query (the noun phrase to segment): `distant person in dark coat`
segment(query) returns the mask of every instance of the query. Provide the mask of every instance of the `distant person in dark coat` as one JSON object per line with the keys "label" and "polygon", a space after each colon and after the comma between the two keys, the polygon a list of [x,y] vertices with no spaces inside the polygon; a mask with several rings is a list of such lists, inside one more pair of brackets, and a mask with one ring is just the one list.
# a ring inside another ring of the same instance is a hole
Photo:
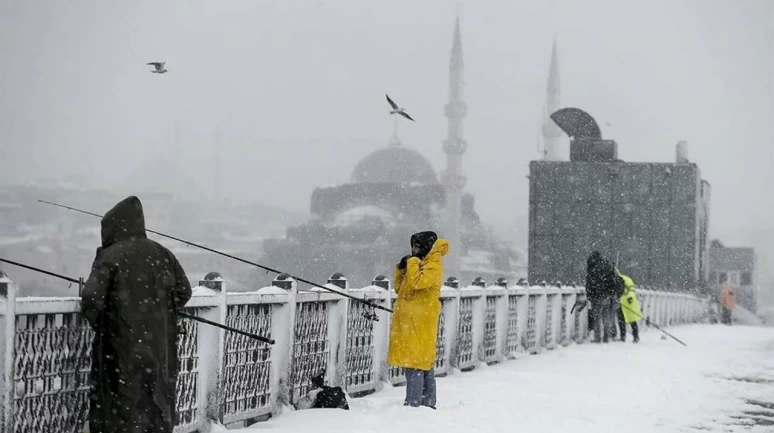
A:
{"label": "distant person in dark coat", "polygon": [[85,286],[82,299],[83,314],[95,332],[92,359],[89,429],[91,433],[171,433],[176,422],[175,405],[178,360],[176,344],[178,333],[176,311],[185,305],[192,294],[190,284],[176,257],[167,249],[146,237],[144,216],[140,199],[132,196],[120,202],[102,218],[102,245],[97,251],[90,276]]}
{"label": "distant person in dark coat", "polygon": [[616,335],[616,325],[617,299],[615,299],[616,285],[616,276],[614,266],[603,259],[600,253],[595,251],[591,254],[587,260],[586,290],[587,296],[592,306],[591,311],[593,315],[594,343],[607,342]]}

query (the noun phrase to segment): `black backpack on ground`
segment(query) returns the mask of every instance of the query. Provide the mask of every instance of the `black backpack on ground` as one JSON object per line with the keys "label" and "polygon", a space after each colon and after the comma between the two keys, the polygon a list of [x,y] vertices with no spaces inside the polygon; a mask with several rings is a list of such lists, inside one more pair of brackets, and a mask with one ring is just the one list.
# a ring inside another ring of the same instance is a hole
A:
{"label": "black backpack on ground", "polygon": [[314,386],[321,389],[317,394],[312,408],[333,408],[349,410],[346,394],[341,387],[329,387],[324,384],[324,377],[325,371],[312,378],[311,381]]}

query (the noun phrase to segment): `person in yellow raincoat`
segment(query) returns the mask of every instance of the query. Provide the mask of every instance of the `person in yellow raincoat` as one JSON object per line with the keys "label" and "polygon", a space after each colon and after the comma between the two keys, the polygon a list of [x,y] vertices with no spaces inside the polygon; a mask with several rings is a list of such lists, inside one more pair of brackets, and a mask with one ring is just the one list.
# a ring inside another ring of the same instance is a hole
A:
{"label": "person in yellow raincoat", "polygon": [[402,258],[395,271],[394,286],[398,296],[394,306],[390,333],[388,361],[391,365],[404,368],[407,382],[405,405],[414,407],[425,406],[435,409],[436,403],[436,392],[434,368],[436,360],[436,345],[438,325],[441,309],[440,295],[443,282],[443,268],[442,257],[449,252],[449,243],[444,239],[439,239],[433,231],[419,232],[411,236],[412,255]]}
{"label": "person in yellow raincoat", "polygon": [[621,306],[619,312],[619,328],[621,336],[621,341],[626,341],[626,324],[630,324],[632,330],[633,340],[636,344],[639,340],[639,331],[637,322],[643,319],[641,307],[636,295],[635,285],[632,279],[628,276],[622,274],[616,269],[617,273],[622,279],[624,283],[624,293],[620,299]]}

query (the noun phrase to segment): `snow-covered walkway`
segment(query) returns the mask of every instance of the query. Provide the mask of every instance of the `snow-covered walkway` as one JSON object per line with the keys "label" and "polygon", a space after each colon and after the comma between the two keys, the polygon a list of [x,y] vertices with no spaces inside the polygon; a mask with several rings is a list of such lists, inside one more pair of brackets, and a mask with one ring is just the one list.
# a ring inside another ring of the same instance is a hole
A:
{"label": "snow-covered walkway", "polygon": [[774,432],[774,328],[728,327],[717,325],[694,325],[673,328],[669,331],[688,344],[686,348],[671,340],[661,340],[661,334],[654,330],[645,333],[640,344],[620,343],[605,345],[584,344],[561,349],[439,379],[439,410],[404,408],[402,404],[404,388],[386,389],[373,395],[351,401],[352,410],[312,410],[287,412],[271,420],[240,431],[245,432],[301,432],[330,433],[359,432],[410,433],[505,432],[553,433],[618,432],[622,433],[685,432]]}

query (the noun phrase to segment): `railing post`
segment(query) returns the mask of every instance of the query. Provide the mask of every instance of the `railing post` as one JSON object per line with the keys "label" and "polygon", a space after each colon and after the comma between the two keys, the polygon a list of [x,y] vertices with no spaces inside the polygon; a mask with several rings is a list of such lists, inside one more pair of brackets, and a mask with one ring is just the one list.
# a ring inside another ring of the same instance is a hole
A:
{"label": "railing post", "polygon": [[459,369],[458,354],[459,315],[460,301],[460,287],[458,277],[451,276],[445,282],[441,292],[451,289],[454,290],[454,296],[447,301],[448,305],[444,310],[445,318],[445,328],[444,332],[445,338],[445,344],[447,349],[448,365],[448,374],[453,373],[455,369]]}
{"label": "railing post", "polygon": [[[225,342],[225,331],[221,328],[206,325],[198,324],[198,350],[199,364],[198,368],[199,384],[198,406],[201,411],[199,418],[199,424],[203,427],[213,422],[222,422],[223,418],[222,407],[222,394],[224,390],[221,382],[223,374]],[[227,309],[226,284],[221,275],[215,272],[210,272],[200,281],[199,285],[210,289],[215,293],[216,305],[210,308],[201,309],[200,317],[217,323],[226,324]]]}
{"label": "railing post", "polygon": [[574,316],[575,315],[570,313],[576,300],[576,296],[574,288],[568,286],[560,285],[560,296],[562,300],[561,306],[562,316],[560,323],[563,322],[563,326],[560,330],[560,345],[565,347],[570,345],[573,339],[573,331],[575,323]]}
{"label": "railing post", "polygon": [[[333,304],[328,313],[328,336],[330,344],[331,355],[328,367],[326,373],[330,386],[344,386],[346,378],[346,352],[347,330],[347,322],[349,305],[350,299],[343,297],[339,297]],[[328,286],[335,290],[344,293],[348,293],[349,283],[346,277],[340,273],[334,273],[328,280]]]}
{"label": "railing post", "polygon": [[287,301],[283,304],[272,305],[271,337],[276,341],[270,352],[271,367],[269,388],[272,399],[272,416],[277,415],[284,405],[290,405],[290,386],[293,357],[294,338],[296,314],[297,284],[295,280],[287,274],[280,274],[272,281],[272,286],[285,290],[288,294]]}
{"label": "railing post", "polygon": [[526,279],[520,279],[517,284],[516,290],[517,302],[516,310],[517,316],[517,352],[529,353],[529,339],[528,335],[529,331],[529,285]]}
{"label": "railing post", "polygon": [[[388,312],[380,310],[375,310],[378,321],[374,323],[373,332],[373,345],[374,349],[373,358],[374,391],[378,391],[382,389],[384,381],[389,381],[389,366],[387,361],[389,344],[389,337],[391,318]],[[370,301],[382,306],[389,308],[390,304],[391,282],[386,276],[378,275],[372,281],[372,286],[377,288],[375,299]]]}
{"label": "railing post", "polygon": [[485,291],[486,283],[482,277],[476,277],[470,285],[480,290],[480,295],[473,297],[472,302],[473,323],[472,336],[474,363],[474,368],[481,362],[486,362],[484,343],[485,331],[486,309],[487,296]]}
{"label": "railing post", "polygon": [[562,307],[562,295],[560,286],[549,286],[547,289],[547,311],[550,302],[551,317],[549,318],[546,312],[546,321],[551,320],[545,324],[551,331],[551,337],[550,341],[546,340],[545,345],[547,349],[552,350],[559,346],[561,338],[561,315],[563,314]]}
{"label": "railing post", "polygon": [[545,338],[547,322],[548,292],[546,283],[542,282],[537,293],[530,293],[530,296],[535,296],[535,347],[531,353],[536,354],[541,352],[546,346],[546,338]]}
{"label": "railing post", "polygon": [[588,324],[589,318],[588,314],[591,307],[586,294],[585,287],[576,287],[576,301],[579,299],[585,302],[586,305],[580,313],[575,309],[574,314],[580,316],[577,320],[578,326],[576,330],[579,334],[578,338],[575,342],[580,343],[585,343],[589,336],[589,329]]}
{"label": "railing post", "polygon": [[3,373],[0,384],[0,408],[2,412],[0,422],[0,433],[13,433],[14,383],[14,355],[15,333],[15,302],[17,287],[0,271],[0,312],[3,316],[0,322],[0,355],[3,361]]}
{"label": "railing post", "polygon": [[501,277],[496,280],[495,285],[495,289],[497,290],[496,319],[497,347],[496,351],[497,355],[497,361],[502,362],[506,360],[508,355],[507,343],[508,335],[508,307],[509,303],[508,288],[508,282],[506,278]]}

